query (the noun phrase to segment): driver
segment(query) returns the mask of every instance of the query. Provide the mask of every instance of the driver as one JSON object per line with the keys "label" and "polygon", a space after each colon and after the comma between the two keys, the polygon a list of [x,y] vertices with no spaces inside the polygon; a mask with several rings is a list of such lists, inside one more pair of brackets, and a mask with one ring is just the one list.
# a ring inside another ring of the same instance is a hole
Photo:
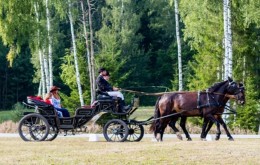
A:
{"label": "driver", "polygon": [[105,68],[100,68],[99,71],[99,76],[98,76],[96,81],[98,90],[102,92],[104,92],[108,93],[109,96],[115,96],[121,98],[122,101],[121,102],[120,107],[122,111],[126,111],[130,108],[129,104],[128,106],[125,106],[125,103],[123,94],[119,91],[121,89],[116,87],[111,86],[109,82],[108,83],[109,79],[110,76],[109,73]]}

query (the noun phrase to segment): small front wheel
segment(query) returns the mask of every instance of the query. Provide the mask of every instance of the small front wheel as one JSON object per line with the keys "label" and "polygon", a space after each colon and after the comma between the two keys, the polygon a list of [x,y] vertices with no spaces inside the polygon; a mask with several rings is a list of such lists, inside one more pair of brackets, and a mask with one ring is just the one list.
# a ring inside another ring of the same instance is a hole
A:
{"label": "small front wheel", "polygon": [[128,127],[124,121],[117,119],[113,119],[109,121],[105,124],[105,125],[103,129],[103,134],[106,140],[110,142],[124,142],[127,138],[129,130]]}
{"label": "small front wheel", "polygon": [[133,124],[135,123],[130,123],[129,125],[128,123],[129,130],[129,134],[127,138],[127,140],[133,142],[137,142],[141,140],[143,138],[144,134],[144,129],[143,125]]}
{"label": "small front wheel", "polygon": [[34,114],[29,114],[23,117],[20,121],[18,125],[18,131],[21,138],[25,141],[44,141],[46,138],[48,136],[50,127],[48,121],[43,116],[39,114],[33,113]]}

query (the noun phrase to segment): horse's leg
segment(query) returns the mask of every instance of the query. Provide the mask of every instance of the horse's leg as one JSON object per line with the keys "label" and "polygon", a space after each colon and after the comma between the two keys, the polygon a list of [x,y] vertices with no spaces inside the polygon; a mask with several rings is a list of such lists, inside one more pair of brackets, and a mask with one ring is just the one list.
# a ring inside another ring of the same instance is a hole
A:
{"label": "horse's leg", "polygon": [[192,140],[186,128],[186,124],[187,118],[186,116],[182,116],[181,119],[180,125],[182,129],[185,134],[186,137],[188,141],[192,141]]}
{"label": "horse's leg", "polygon": [[208,129],[206,129],[209,122],[210,122],[208,118],[204,118],[202,128],[201,136],[201,140],[204,140],[202,141],[206,140],[206,134],[207,136],[206,131]]}
{"label": "horse's leg", "polygon": [[157,141],[160,141],[161,139],[161,133],[160,135],[161,131],[161,123],[160,122],[156,122],[154,133],[154,136]]}
{"label": "horse's leg", "polygon": [[220,115],[218,118],[218,119],[220,123],[223,127],[228,137],[228,140],[233,141],[234,141],[234,140],[229,131],[224,121]]}
{"label": "horse's leg", "polygon": [[166,127],[168,123],[169,122],[161,121],[157,123],[155,128],[154,135],[156,139],[158,142],[163,141],[163,135]]}
{"label": "horse's leg", "polygon": [[166,124],[162,126],[161,133],[160,132],[161,137],[160,141],[162,142],[163,141],[163,137],[165,129],[167,126],[167,124]]}
{"label": "horse's leg", "polygon": [[212,121],[208,121],[206,129],[203,135],[200,136],[203,137],[205,139],[212,126],[214,123]]}
{"label": "horse's leg", "polygon": [[[220,135],[221,133],[220,128],[220,124],[218,120],[211,114],[210,113],[207,117],[208,119],[206,120],[209,120],[216,124],[217,128],[216,136],[215,140],[219,140]],[[207,130],[204,130],[203,134],[204,132],[204,136],[206,131]],[[204,129],[206,129],[205,127]]]}
{"label": "horse's leg", "polygon": [[178,119],[178,117],[173,117],[170,122],[169,125],[173,130],[179,140],[182,140],[182,138],[181,134],[178,129],[177,129],[175,125]]}

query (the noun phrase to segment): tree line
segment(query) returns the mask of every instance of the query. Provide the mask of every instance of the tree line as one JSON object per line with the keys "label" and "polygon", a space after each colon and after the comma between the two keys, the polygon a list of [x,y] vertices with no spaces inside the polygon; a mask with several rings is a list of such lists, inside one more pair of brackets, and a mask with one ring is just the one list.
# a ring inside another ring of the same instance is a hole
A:
{"label": "tree line", "polygon": [[[17,102],[25,100],[27,95],[44,95],[53,84],[62,88],[63,105],[71,109],[84,104],[90,104],[95,98],[95,80],[99,67],[106,67],[111,73],[111,83],[122,88],[155,92],[160,91],[153,86],[163,86],[171,91],[184,90],[204,90],[216,82],[223,81],[228,73],[237,81],[242,81],[246,85],[247,106],[237,108],[238,115],[229,117],[230,125],[257,131],[260,117],[259,98],[260,58],[259,54],[260,50],[259,35],[260,17],[258,13],[260,2],[251,0],[233,1],[226,0],[222,1],[204,0],[191,1],[185,0],[164,0],[160,1],[154,0],[97,0],[26,0],[21,2],[17,0],[1,0],[0,5],[0,34],[1,38],[0,49],[1,70],[0,109],[9,109]],[[153,101],[149,102],[149,98],[142,98],[141,103],[152,105]]]}

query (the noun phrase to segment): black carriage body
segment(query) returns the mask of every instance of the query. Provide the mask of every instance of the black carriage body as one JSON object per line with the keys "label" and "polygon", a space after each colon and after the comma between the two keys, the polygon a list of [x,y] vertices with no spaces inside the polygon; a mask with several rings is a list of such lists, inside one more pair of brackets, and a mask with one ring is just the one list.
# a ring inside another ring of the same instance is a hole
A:
{"label": "black carriage body", "polygon": [[89,121],[96,115],[102,112],[108,113],[126,115],[121,113],[118,110],[118,99],[113,97],[100,95],[102,96],[98,96],[98,99],[94,105],[95,106],[85,106],[77,108],[75,112],[75,115],[71,117],[63,117],[59,118],[57,112],[53,106],[41,100],[38,100],[34,98],[28,98],[27,101],[28,103],[36,108],[39,114],[40,114],[45,118],[46,118],[50,126],[53,126],[59,128],[57,129],[69,130],[79,128],[86,124]]}
{"label": "black carriage body", "polygon": [[76,109],[75,114],[74,116],[70,117],[63,117],[59,118],[57,114],[57,112],[53,107],[43,108],[39,107],[38,110],[41,115],[46,118],[49,124],[58,128],[59,129],[69,130],[79,128],[86,124],[89,120],[91,120],[96,113],[94,107],[81,107]]}
{"label": "black carriage body", "polygon": [[[59,129],[74,129],[79,128],[85,124],[90,120],[91,120],[93,116],[98,112],[95,111],[95,107],[88,106],[84,106],[76,109],[75,114],[73,117],[63,117],[59,118],[57,112],[53,106],[41,100],[38,100],[34,98],[27,98],[28,105],[35,107],[36,111],[37,112],[45,118],[46,118],[50,126],[53,126],[58,128]],[[25,115],[27,114],[25,111]]]}
{"label": "black carriage body", "polygon": [[[56,138],[60,130],[64,130],[66,133],[69,129],[73,131],[79,128],[84,128],[84,125],[91,120],[95,121],[102,115],[97,115],[99,114],[110,113],[116,115],[117,119],[109,120],[104,127],[103,133],[107,141],[123,141],[127,140],[132,141],[138,141],[142,138],[144,133],[142,125],[131,122],[128,118],[137,108],[135,107],[131,109],[127,112],[120,112],[119,105],[120,99],[118,98],[105,95],[99,95],[93,106],[83,106],[76,109],[74,116],[70,117],[58,117],[57,112],[53,106],[43,101],[36,98],[27,97],[27,103],[24,103],[28,106],[35,108],[35,113],[24,113],[25,116],[20,120],[18,128],[19,133],[21,138],[26,141],[39,141],[48,140],[50,141]],[[23,130],[24,127],[27,128],[27,132],[29,132],[29,136]],[[136,130],[140,130],[138,134],[140,134],[136,136]],[[40,126],[38,120],[41,121]],[[116,140],[112,138],[117,137]]]}

